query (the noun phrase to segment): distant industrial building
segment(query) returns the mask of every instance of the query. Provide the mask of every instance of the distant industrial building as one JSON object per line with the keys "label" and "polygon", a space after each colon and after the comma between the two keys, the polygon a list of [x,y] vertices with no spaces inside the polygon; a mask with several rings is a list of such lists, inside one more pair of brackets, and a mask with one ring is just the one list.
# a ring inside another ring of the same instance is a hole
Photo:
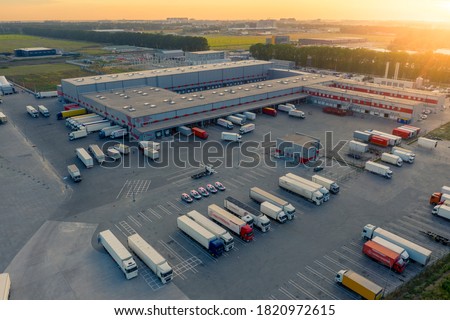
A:
{"label": "distant industrial building", "polygon": [[166,19],[166,22],[170,24],[189,23],[189,18],[183,17],[170,17]]}
{"label": "distant industrial building", "polygon": [[382,78],[377,77],[375,78],[374,79],[374,83],[376,84],[388,86],[398,88],[410,88],[410,89],[414,88],[415,83],[411,81],[401,80],[396,79]]}
{"label": "distant industrial building", "polygon": [[179,49],[180,50],[159,50],[154,53],[154,55],[162,60],[183,60],[185,59],[183,50]]}
{"label": "distant industrial building", "polygon": [[266,28],[276,29],[276,27],[277,21],[273,19],[269,19],[265,20],[261,20],[257,21],[256,26],[256,28],[263,28],[268,29]]}
{"label": "distant industrial building", "polygon": [[14,53],[16,57],[30,57],[45,56],[56,55],[56,49],[53,49],[41,47],[37,47],[35,48],[22,48],[16,49],[15,48]]}
{"label": "distant industrial building", "polygon": [[299,39],[299,44],[302,45],[330,45],[328,46],[337,45],[352,44],[357,43],[366,42],[367,40],[363,38],[351,37],[341,37],[337,38],[311,38]]}
{"label": "distant industrial building", "polygon": [[273,63],[273,67],[277,69],[288,69],[286,70],[294,69],[295,65],[295,61],[281,60],[276,59],[272,59],[269,61]]}
{"label": "distant industrial building", "polygon": [[6,95],[15,93],[15,90],[11,83],[10,84],[4,76],[0,76],[0,92],[2,95]]}
{"label": "distant industrial building", "polygon": [[281,44],[290,44],[290,37],[288,36],[273,35],[271,38],[266,38],[266,44],[272,44],[276,45]]}
{"label": "distant industrial building", "polygon": [[193,65],[207,64],[222,63],[226,61],[225,56],[225,52],[223,51],[219,51],[209,50],[207,51],[189,52],[185,52],[185,59],[188,64]]}

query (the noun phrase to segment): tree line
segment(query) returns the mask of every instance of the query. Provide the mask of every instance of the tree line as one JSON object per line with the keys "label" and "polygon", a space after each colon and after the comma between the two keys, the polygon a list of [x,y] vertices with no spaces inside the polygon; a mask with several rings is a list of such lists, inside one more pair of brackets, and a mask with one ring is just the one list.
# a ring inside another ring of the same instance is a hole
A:
{"label": "tree line", "polygon": [[400,63],[399,75],[399,79],[406,79],[413,80],[420,76],[433,82],[440,83],[450,83],[450,55],[439,54],[435,54],[431,52],[411,54],[404,52],[380,52],[372,50],[359,48],[355,49],[337,47],[321,46],[311,46],[297,47],[290,45],[273,45],[255,44],[250,47],[250,52],[255,59],[265,60],[276,59],[294,61],[298,67],[309,67],[333,70],[341,72],[366,74],[376,76],[384,76],[386,63],[390,61],[390,71],[388,76],[392,77],[394,72],[396,63]]}
{"label": "tree line", "polygon": [[203,37],[185,36],[169,35],[150,33],[126,32],[98,32],[85,30],[65,29],[60,29],[33,27],[23,27],[21,33],[28,35],[38,36],[62,39],[85,41],[118,45],[126,45],[162,49],[181,49],[185,51],[202,51],[209,49],[207,39]]}

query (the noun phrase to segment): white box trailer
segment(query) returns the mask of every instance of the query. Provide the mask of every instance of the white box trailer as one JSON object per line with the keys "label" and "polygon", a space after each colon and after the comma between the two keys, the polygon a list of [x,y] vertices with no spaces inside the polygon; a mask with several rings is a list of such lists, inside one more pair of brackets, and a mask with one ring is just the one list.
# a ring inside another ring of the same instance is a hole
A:
{"label": "white box trailer", "polygon": [[381,154],[381,161],[401,167],[403,165],[403,161],[401,157],[397,155],[384,152],[384,153]]}
{"label": "white box trailer", "polygon": [[377,243],[382,246],[391,250],[400,255],[406,264],[407,263],[409,262],[409,255],[407,251],[403,248],[389,241],[378,236],[374,236],[371,240],[376,243]]}
{"label": "white box trailer", "polygon": [[261,212],[251,207],[232,197],[228,197],[224,199],[224,207],[231,212],[235,214],[248,223],[244,217],[250,216],[253,220],[253,225],[257,226],[262,232],[266,232],[270,230],[271,224],[269,219]]}
{"label": "white box trailer", "polygon": [[287,201],[268,192],[257,187],[252,187],[249,194],[250,198],[254,200],[259,203],[266,201],[267,201],[282,208],[286,215],[289,220],[293,220],[295,213],[295,207]]}
{"label": "white box trailer", "polygon": [[84,127],[83,127],[78,130],[68,133],[68,136],[70,141],[81,138],[86,137],[87,137],[88,134]]}
{"label": "white box trailer", "polygon": [[245,124],[245,120],[239,117],[238,117],[231,115],[229,116],[227,116],[226,119],[227,120],[233,123],[234,124],[238,125],[242,125]]}
{"label": "white box trailer", "polygon": [[93,155],[99,164],[101,164],[105,161],[105,157],[106,158],[104,153],[99,146],[95,144],[90,144],[92,145],[89,145],[88,149]]}
{"label": "white box trailer", "polygon": [[188,136],[192,135],[192,129],[188,127],[184,126],[181,126],[177,128],[177,130],[181,135]]}
{"label": "white box trailer", "polygon": [[411,150],[396,146],[392,148],[392,151],[396,150],[401,151],[405,153],[409,154],[413,157],[415,158],[416,154],[413,152]]}
{"label": "white box trailer", "polygon": [[218,237],[223,240],[224,244],[224,251],[231,251],[234,247],[234,238],[230,234],[230,233],[220,226],[201,214],[197,210],[193,210],[185,214],[190,218],[214,234]]}
{"label": "white box trailer", "polygon": [[313,175],[312,177],[312,181],[317,183],[323,186],[328,189],[331,193],[336,194],[339,192],[340,188],[338,184],[334,181],[326,178],[319,175]]}
{"label": "white box trailer", "polygon": [[352,140],[348,142],[349,150],[353,152],[363,153],[368,152],[369,147],[368,144],[353,140]]}
{"label": "white box trailer", "polygon": [[32,117],[35,118],[39,117],[37,116],[39,115],[37,110],[32,106],[31,107],[30,105],[26,106],[27,113]]}
{"label": "white box trailer", "polygon": [[97,117],[98,115],[91,113],[86,113],[88,114],[84,114],[67,118],[66,117],[65,125],[68,127],[70,127],[78,121],[78,120],[89,117]]}
{"label": "white box trailer", "polygon": [[221,135],[221,139],[227,141],[237,141],[237,142],[241,141],[242,136],[241,135],[237,133],[227,132],[222,132]]}
{"label": "white box trailer", "polygon": [[112,138],[113,139],[126,136],[128,133],[127,129],[120,129],[116,130],[112,132],[111,131],[110,138]]}
{"label": "white box trailer", "polygon": [[441,189],[441,193],[446,194],[450,194],[450,187],[446,186],[443,186]]}
{"label": "white box trailer", "polygon": [[10,296],[10,290],[11,282],[10,277],[8,273],[3,273],[1,274],[0,275],[0,300],[8,300]]}
{"label": "white box trailer", "polygon": [[255,124],[253,123],[248,123],[250,124],[246,124],[240,127],[239,132],[239,134],[242,134],[240,135],[251,132],[255,130]]}
{"label": "white box trailer", "polygon": [[76,153],[77,157],[81,160],[86,167],[87,168],[92,168],[94,164],[93,161],[93,159],[84,148],[76,148]]}
{"label": "white box trailer", "polygon": [[295,109],[293,109],[288,112],[288,114],[289,116],[298,118],[305,119],[305,113],[303,111]]}
{"label": "white box trailer", "polygon": [[429,149],[432,149],[437,147],[438,141],[422,137],[421,136],[418,140],[418,144],[421,148],[422,147]]}
{"label": "white box trailer", "polygon": [[145,147],[147,148],[144,148],[144,155],[153,160],[155,160],[159,159],[160,156],[159,151],[153,149],[149,147]]}
{"label": "white box trailer", "polygon": [[251,228],[246,222],[215,204],[213,204],[208,206],[208,216],[233,232],[238,235],[245,241],[250,241],[254,238],[252,226]]}
{"label": "white box trailer", "polygon": [[112,147],[115,149],[120,152],[120,153],[126,155],[124,154],[128,154],[130,153],[130,149],[129,146],[122,144],[116,144]]}
{"label": "white box trailer", "polygon": [[112,126],[106,127],[100,130],[99,135],[100,138],[105,138],[110,136],[112,132],[113,132],[122,128],[120,125],[114,125]]}
{"label": "white box trailer", "polygon": [[388,179],[392,178],[392,176],[393,172],[391,171],[389,167],[381,164],[376,163],[372,161],[367,161],[365,164],[365,170],[366,170],[375,174],[377,174],[383,176]]}
{"label": "white box trailer", "polygon": [[291,173],[284,175],[289,178],[300,182],[300,183],[308,185],[316,189],[323,194],[323,201],[325,202],[329,201],[330,197],[330,193],[327,188],[326,188],[322,185],[313,181],[307,179]]}
{"label": "white box trailer", "polygon": [[38,105],[38,111],[45,117],[49,117],[50,115],[49,111],[48,110],[45,106],[41,105]]}
{"label": "white box trailer", "polygon": [[146,264],[161,281],[161,282],[165,284],[173,279],[173,270],[170,266],[165,258],[160,254],[147,242],[138,234],[136,233],[128,237],[128,245],[133,252]]}
{"label": "white box trailer", "polygon": [[280,223],[285,223],[287,220],[286,214],[283,212],[282,208],[267,201],[265,201],[260,204],[260,211],[264,214]]}
{"label": "white box trailer", "polygon": [[94,123],[87,124],[83,127],[85,127],[87,132],[90,133],[101,131],[103,128],[111,126],[110,125],[110,121],[108,120],[104,120]]}
{"label": "white box trailer", "polygon": [[0,123],[2,124],[7,123],[8,120],[6,115],[2,112],[0,112]]}
{"label": "white box trailer", "polygon": [[77,123],[74,127],[75,128],[86,127],[91,125],[100,124],[98,123],[106,124],[108,125],[106,125],[101,128],[103,128],[110,125],[109,124],[110,124],[108,119],[105,119],[101,117],[96,119],[95,119],[91,121],[82,121]]}
{"label": "white box trailer", "polygon": [[289,111],[294,110],[296,109],[295,106],[290,105],[286,104],[279,104],[278,106],[278,110],[280,111],[287,112],[291,112]]}
{"label": "white box trailer", "polygon": [[98,242],[101,243],[117,264],[125,275],[127,279],[137,277],[138,273],[138,268],[136,263],[131,254],[125,247],[114,235],[110,230],[106,230],[99,233]]}
{"label": "white box trailer", "polygon": [[323,194],[316,188],[285,176],[279,177],[279,184],[280,188],[303,197],[309,201],[314,203],[317,205],[321,205],[323,202]]}
{"label": "white box trailer", "polygon": [[234,128],[234,126],[232,122],[228,120],[222,118],[218,118],[216,124],[217,122],[217,125],[224,127],[230,130]]}
{"label": "white box trailer", "polygon": [[429,250],[408,240],[381,228],[370,224],[364,226],[362,233],[362,237],[369,240],[376,236],[378,236],[403,248],[409,253],[410,259],[415,261],[425,266],[429,261],[432,253],[433,252]]}
{"label": "white box trailer", "polygon": [[244,116],[245,115],[248,120],[254,120],[256,119],[256,115],[255,113],[246,111],[247,112],[243,112]]}
{"label": "white box trailer", "polygon": [[114,161],[120,159],[122,158],[120,157],[122,157],[120,152],[112,147],[110,147],[107,149],[107,153],[108,157],[112,158]]}
{"label": "white box trailer", "polygon": [[151,141],[140,141],[138,144],[140,149],[150,148],[154,150],[159,151],[161,147],[161,144],[157,142]]}
{"label": "white box trailer", "polygon": [[414,163],[415,157],[410,154],[400,150],[394,149],[392,150],[392,154],[400,157],[403,161],[404,162],[411,163],[412,165],[413,161]]}
{"label": "white box trailer", "polygon": [[444,204],[440,205],[438,205],[433,208],[432,213],[434,215],[436,215],[442,217],[446,219],[450,219],[450,207]]}

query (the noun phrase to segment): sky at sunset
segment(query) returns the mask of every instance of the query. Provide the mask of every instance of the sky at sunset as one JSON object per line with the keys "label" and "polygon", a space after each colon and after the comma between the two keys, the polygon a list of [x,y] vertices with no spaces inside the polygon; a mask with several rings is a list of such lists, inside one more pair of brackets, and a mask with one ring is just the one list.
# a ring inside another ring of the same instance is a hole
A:
{"label": "sky at sunset", "polygon": [[372,20],[397,20],[450,21],[450,0],[304,0],[207,0],[126,0],[15,0],[9,1],[1,1],[0,21],[31,20],[89,20],[112,19],[141,20],[151,20],[164,19],[168,17],[186,17],[195,19],[220,20],[266,19],[270,18],[275,19],[292,17],[298,20],[313,19],[333,19]]}

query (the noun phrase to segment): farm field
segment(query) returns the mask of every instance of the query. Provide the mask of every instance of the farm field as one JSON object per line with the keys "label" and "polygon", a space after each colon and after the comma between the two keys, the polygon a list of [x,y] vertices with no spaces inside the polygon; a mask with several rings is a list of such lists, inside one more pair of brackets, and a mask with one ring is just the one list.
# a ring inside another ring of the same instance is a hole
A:
{"label": "farm field", "polygon": [[244,49],[248,50],[251,45],[258,43],[265,43],[266,36],[239,36],[217,35],[206,35],[205,38],[207,39],[209,46],[211,50],[225,50]]}

